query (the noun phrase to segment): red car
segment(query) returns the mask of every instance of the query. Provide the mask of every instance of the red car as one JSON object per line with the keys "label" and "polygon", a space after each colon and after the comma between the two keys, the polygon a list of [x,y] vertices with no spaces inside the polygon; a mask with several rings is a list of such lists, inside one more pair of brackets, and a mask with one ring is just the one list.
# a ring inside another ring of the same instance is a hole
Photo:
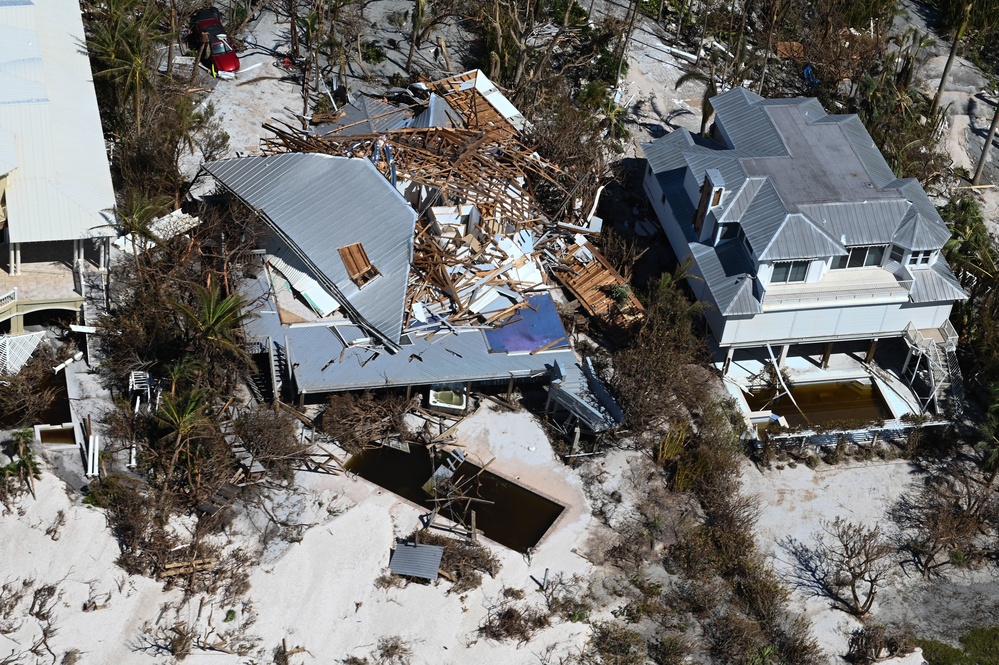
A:
{"label": "red car", "polygon": [[209,46],[205,59],[210,62],[214,74],[221,72],[235,73],[239,71],[240,65],[238,57],[230,44],[221,21],[221,15],[215,7],[207,7],[198,10],[191,16],[189,37],[192,50],[199,50],[201,45],[201,33],[207,33]]}

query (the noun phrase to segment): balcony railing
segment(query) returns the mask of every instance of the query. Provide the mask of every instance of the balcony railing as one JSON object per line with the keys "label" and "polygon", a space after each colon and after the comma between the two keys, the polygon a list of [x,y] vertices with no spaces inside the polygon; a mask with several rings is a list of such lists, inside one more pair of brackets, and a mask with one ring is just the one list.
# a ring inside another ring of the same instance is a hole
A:
{"label": "balcony railing", "polygon": [[17,301],[17,288],[15,287],[6,293],[1,295],[0,296],[0,308],[2,308],[13,303]]}
{"label": "balcony railing", "polygon": [[843,284],[834,286],[824,286],[814,283],[808,283],[797,285],[769,285],[763,295],[763,304],[768,305],[795,304],[810,302],[837,302],[870,300],[893,297],[907,296],[912,286],[912,280],[900,280],[890,283],[871,283],[852,285]]}

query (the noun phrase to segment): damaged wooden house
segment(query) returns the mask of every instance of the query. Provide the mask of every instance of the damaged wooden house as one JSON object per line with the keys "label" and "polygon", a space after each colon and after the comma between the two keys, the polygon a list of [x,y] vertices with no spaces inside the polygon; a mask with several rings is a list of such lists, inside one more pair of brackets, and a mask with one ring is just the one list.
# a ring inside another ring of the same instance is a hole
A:
{"label": "damaged wooden house", "polygon": [[[202,166],[221,188],[254,210],[268,231],[260,247],[262,269],[246,294],[257,305],[246,330],[255,351],[265,357],[272,391],[305,400],[308,396],[339,391],[401,387],[428,387],[430,399],[443,394],[449,407],[462,408],[470,386],[506,386],[529,382],[552,384],[551,398],[570,412],[575,427],[600,432],[621,423],[620,411],[574,352],[553,300],[553,270],[569,271],[573,261],[600,264],[591,252],[578,252],[595,207],[571,200],[569,176],[517,141],[524,118],[479,72],[427,85],[423,95],[392,103],[382,100],[359,100],[336,124],[308,132],[274,126],[267,156],[223,160]],[[546,213],[545,201],[559,195],[567,200],[558,219]]]}

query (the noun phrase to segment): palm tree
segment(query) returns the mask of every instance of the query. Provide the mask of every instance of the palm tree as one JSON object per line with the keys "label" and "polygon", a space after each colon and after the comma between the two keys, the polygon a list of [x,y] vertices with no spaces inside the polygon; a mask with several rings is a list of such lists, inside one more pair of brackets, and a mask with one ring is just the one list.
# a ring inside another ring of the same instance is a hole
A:
{"label": "palm tree", "polygon": [[151,231],[150,226],[152,221],[168,212],[169,197],[164,196],[148,197],[141,193],[136,192],[129,197],[124,207],[116,210],[117,226],[120,232],[131,236],[133,255],[137,274],[141,279],[143,275],[139,260],[138,245],[140,240],[160,244],[161,240]]}
{"label": "palm tree", "polygon": [[159,408],[155,415],[156,420],[170,431],[161,440],[165,441],[173,438],[173,450],[169,466],[162,470],[168,476],[173,473],[180,458],[182,451],[189,448],[189,440],[192,433],[204,420],[204,394],[200,391],[194,391],[178,398],[172,395],[164,395]]}
{"label": "palm tree", "polygon": [[709,61],[709,73],[707,74],[697,71],[689,71],[682,75],[676,82],[675,89],[678,89],[686,83],[690,81],[697,81],[705,83],[705,89],[702,98],[702,116],[700,132],[701,135],[706,135],[709,122],[714,112],[710,100],[714,97],[718,95],[718,88],[716,78],[714,58]]}
{"label": "palm tree", "polygon": [[192,327],[195,338],[207,344],[211,349],[234,354],[241,357],[245,355],[245,351],[241,347],[238,333],[246,316],[244,310],[246,303],[245,298],[237,292],[223,297],[217,285],[207,288],[196,285],[193,290],[197,302],[195,308],[176,301],[172,302]]}
{"label": "palm tree", "polygon": [[980,159],[977,165],[975,173],[972,181],[972,185],[977,186],[980,182],[987,156],[999,125],[999,104],[997,104],[982,152]]}
{"label": "palm tree", "polygon": [[118,94],[132,101],[136,134],[141,134],[142,122],[142,101],[144,92],[152,85],[151,71],[157,42],[168,36],[158,33],[158,27],[164,19],[163,11],[154,3],[146,3],[135,0],[109,0],[100,18],[91,23],[91,33],[87,41],[88,49],[99,64],[95,75],[109,78],[119,87]]}
{"label": "palm tree", "polygon": [[412,35],[410,48],[406,64],[406,71],[410,72],[415,49],[417,47],[422,25],[426,12],[426,0],[415,0],[415,5],[412,17]]}

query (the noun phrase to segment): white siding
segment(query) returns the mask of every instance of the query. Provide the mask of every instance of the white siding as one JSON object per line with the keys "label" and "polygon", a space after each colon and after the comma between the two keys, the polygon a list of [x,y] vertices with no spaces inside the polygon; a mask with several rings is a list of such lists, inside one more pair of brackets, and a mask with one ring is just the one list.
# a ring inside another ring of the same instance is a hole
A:
{"label": "white siding", "polygon": [[920,329],[941,327],[949,316],[951,308],[949,304],[920,307],[903,304],[885,304],[837,308],[813,309],[805,311],[790,311],[768,312],[749,318],[729,320],[725,326],[721,342],[722,346],[735,345],[747,345],[789,341],[799,342],[841,339],[860,339],[899,336],[910,322]]}

